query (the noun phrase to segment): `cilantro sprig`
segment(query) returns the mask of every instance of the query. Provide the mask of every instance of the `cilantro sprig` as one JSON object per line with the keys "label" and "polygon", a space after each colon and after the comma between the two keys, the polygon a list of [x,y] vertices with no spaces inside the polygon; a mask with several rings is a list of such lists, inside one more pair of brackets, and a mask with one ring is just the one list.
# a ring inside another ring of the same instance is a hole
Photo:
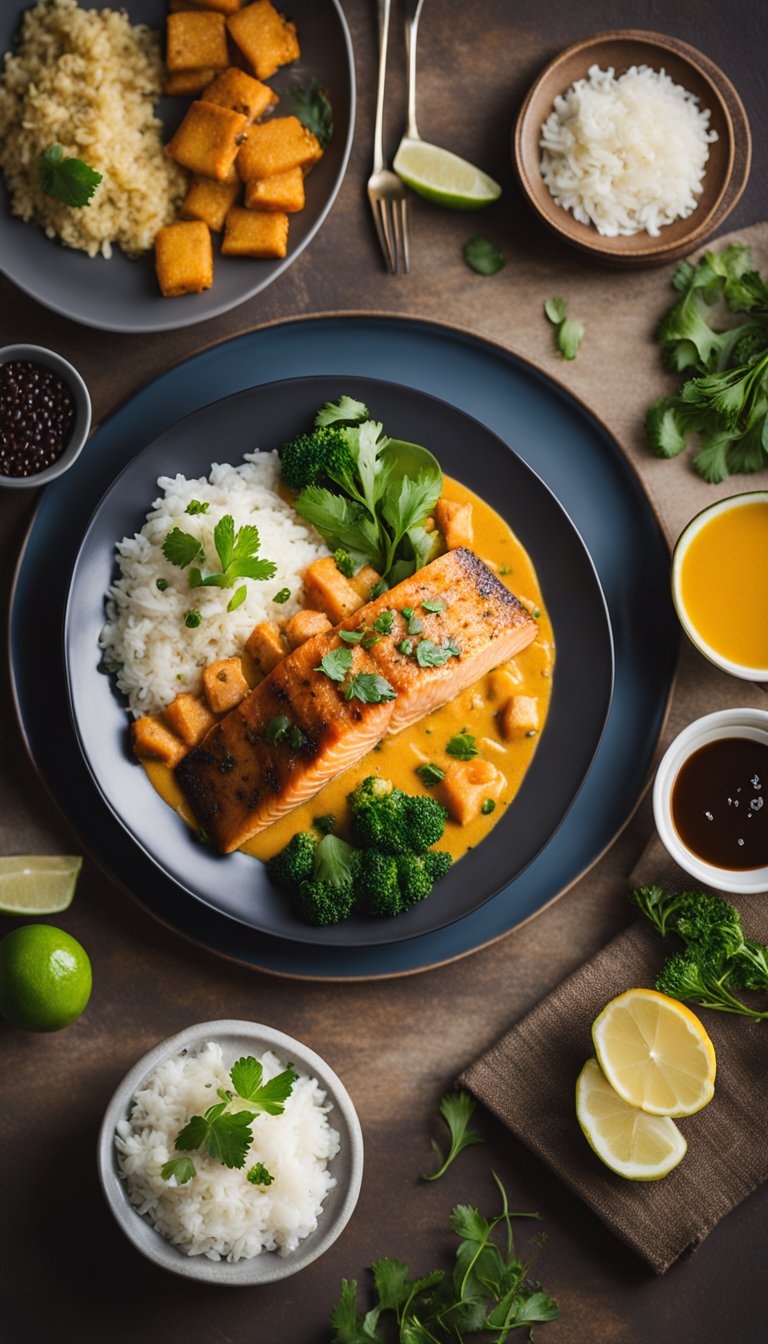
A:
{"label": "cilantro sprig", "polygon": [[450,1147],[445,1158],[440,1147],[433,1139],[432,1147],[442,1165],[432,1174],[421,1176],[424,1181],[434,1181],[440,1178],[464,1148],[485,1142],[477,1131],[469,1128],[469,1122],[475,1109],[475,1103],[470,1094],[463,1090],[458,1090],[444,1096],[439,1105],[439,1112],[448,1127],[450,1135]]}
{"label": "cilantro sprig", "polygon": [[84,161],[76,157],[64,157],[62,145],[52,144],[39,155],[37,162],[38,180],[44,193],[75,209],[89,206],[93,197],[104,176]]}
{"label": "cilantro sprig", "polygon": [[545,315],[556,329],[555,334],[557,348],[564,359],[571,360],[575,359],[583,339],[584,333],[584,325],[582,321],[568,318],[566,301],[560,297],[554,297],[545,301],[544,306]]}
{"label": "cilantro sprig", "polygon": [[[199,566],[191,562],[205,559],[205,551],[198,538],[176,526],[166,535],[162,547],[165,558],[177,568],[189,568],[188,579],[190,587],[213,586],[221,588],[232,588],[238,579],[266,580],[274,576],[277,566],[273,561],[258,557],[260,540],[258,528],[252,524],[246,524],[236,529],[233,515],[225,514],[215,524],[213,539],[221,569],[204,576]],[[229,602],[228,611],[232,611],[245,600],[246,590],[244,585]],[[201,508],[194,511],[200,513],[205,511]]]}
{"label": "cilantro sprig", "polygon": [[315,136],[324,150],[330,144],[334,131],[333,114],[329,97],[316,78],[312,78],[306,85],[294,85],[290,93],[293,103],[293,110],[299,121]]}

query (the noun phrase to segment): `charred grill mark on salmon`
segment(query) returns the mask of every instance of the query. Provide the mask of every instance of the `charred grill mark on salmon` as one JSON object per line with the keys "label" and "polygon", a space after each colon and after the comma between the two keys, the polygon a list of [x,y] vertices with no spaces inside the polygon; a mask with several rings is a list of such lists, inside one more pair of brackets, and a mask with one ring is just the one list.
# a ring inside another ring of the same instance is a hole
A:
{"label": "charred grill mark on salmon", "polygon": [[[538,626],[527,611],[475,554],[461,547],[444,555],[358,611],[330,632],[315,636],[283,659],[241,704],[220,720],[176,768],[176,775],[200,823],[210,832],[220,850],[228,853],[314,794],[328,781],[359,760],[387,733],[395,733],[452,699],[487,672],[522,651],[536,637]],[[338,629],[361,630],[372,626],[380,612],[395,611],[391,631],[366,651],[360,644],[352,646],[351,676],[365,671],[383,676],[396,691],[396,699],[377,704],[345,699],[343,685],[316,670],[324,654],[339,646]],[[460,651],[439,667],[422,667],[415,656],[404,656],[397,648],[407,634],[408,621],[401,612],[411,606],[423,623],[413,645],[426,638],[439,645],[452,640]],[[267,725],[279,714],[286,715],[303,736],[302,745],[267,741]],[[439,600],[446,604],[440,612],[425,612],[421,602]]]}

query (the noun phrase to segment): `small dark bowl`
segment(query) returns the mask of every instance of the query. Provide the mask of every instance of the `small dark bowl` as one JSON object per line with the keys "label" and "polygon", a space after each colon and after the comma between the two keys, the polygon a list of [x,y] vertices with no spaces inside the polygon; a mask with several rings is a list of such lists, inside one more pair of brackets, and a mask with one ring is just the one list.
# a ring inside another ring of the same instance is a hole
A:
{"label": "small dark bowl", "polygon": [[[597,34],[569,47],[546,67],[529,90],[518,117],[514,134],[514,160],[519,179],[528,201],[547,226],[572,245],[607,262],[635,266],[659,264],[682,257],[703,243],[733,209],[746,185],[751,159],[751,143],[746,113],[734,87],[713,61],[678,39],[637,29]],[[694,214],[663,227],[657,239],[644,232],[628,237],[605,237],[593,226],[577,222],[571,213],[556,203],[541,175],[539,142],[542,125],[553,109],[554,100],[596,64],[602,69],[613,67],[618,77],[633,65],[647,65],[656,70],[661,69],[698,98],[702,108],[710,110],[710,126],[719,136],[711,145],[701,193]]]}
{"label": "small dark bowl", "polygon": [[67,386],[73,397],[75,412],[67,444],[56,461],[42,470],[27,477],[16,477],[0,474],[0,488],[20,489],[40,487],[62,475],[78,458],[88,438],[91,424],[91,400],[85,383],[78,371],[65,359],[50,349],[33,345],[17,344],[0,348],[0,366],[13,361],[28,361],[44,367],[59,377]]}

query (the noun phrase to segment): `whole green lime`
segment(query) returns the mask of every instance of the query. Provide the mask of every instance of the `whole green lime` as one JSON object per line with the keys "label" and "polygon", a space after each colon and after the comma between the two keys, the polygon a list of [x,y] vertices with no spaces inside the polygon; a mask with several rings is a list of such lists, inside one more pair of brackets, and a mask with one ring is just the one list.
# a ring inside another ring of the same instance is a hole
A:
{"label": "whole green lime", "polygon": [[92,973],[90,960],[82,945],[67,933],[49,924],[26,924],[0,939],[0,1016],[17,1027],[42,1032],[59,1030],[73,1023],[84,1010],[90,997],[92,985]]}

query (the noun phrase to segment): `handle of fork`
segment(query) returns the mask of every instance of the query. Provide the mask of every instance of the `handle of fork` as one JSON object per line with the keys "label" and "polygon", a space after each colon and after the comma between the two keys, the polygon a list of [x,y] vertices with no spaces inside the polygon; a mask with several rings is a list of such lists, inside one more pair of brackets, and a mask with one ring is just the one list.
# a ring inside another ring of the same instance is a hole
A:
{"label": "handle of fork", "polygon": [[391,0],[378,0],[379,58],[378,78],[374,136],[373,171],[377,172],[382,171],[384,164],[383,141],[383,116],[388,39],[390,20]]}
{"label": "handle of fork", "polygon": [[405,34],[408,76],[408,94],[406,136],[411,139],[420,139],[416,119],[416,57],[417,33],[420,16],[424,0],[405,0]]}

